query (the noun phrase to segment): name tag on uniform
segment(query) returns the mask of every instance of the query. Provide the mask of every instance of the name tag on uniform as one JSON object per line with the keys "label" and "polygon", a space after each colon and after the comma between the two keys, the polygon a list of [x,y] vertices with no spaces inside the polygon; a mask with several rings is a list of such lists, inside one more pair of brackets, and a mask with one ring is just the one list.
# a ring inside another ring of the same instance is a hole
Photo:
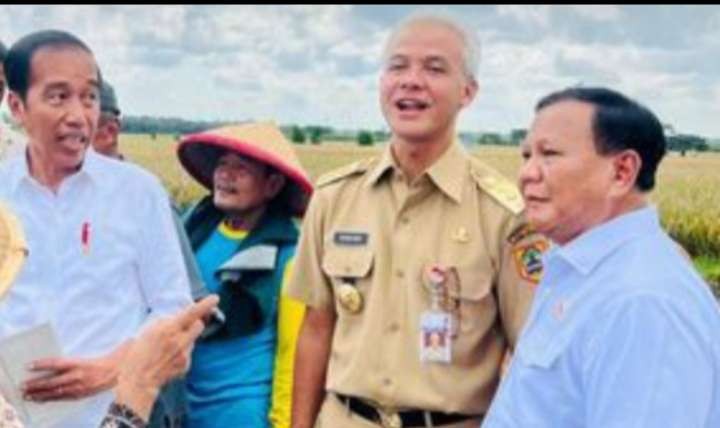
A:
{"label": "name tag on uniform", "polygon": [[342,246],[363,246],[367,245],[368,241],[369,234],[365,232],[345,231],[336,231],[333,239],[335,244]]}
{"label": "name tag on uniform", "polygon": [[451,362],[451,346],[452,318],[450,314],[440,311],[427,311],[422,314],[420,320],[420,361],[427,363],[444,363],[446,364]]}

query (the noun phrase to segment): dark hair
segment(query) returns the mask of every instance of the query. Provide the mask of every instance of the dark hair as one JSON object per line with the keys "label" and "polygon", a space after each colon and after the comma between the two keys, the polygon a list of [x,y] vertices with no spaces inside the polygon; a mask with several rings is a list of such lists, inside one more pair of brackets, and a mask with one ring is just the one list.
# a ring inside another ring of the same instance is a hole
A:
{"label": "dark hair", "polygon": [[3,42],[1,40],[0,42],[0,62],[4,62],[5,59],[7,54],[7,49]]}
{"label": "dark hair", "polygon": [[[30,84],[32,60],[34,54],[40,49],[46,47],[70,47],[82,49],[92,55],[92,52],[88,46],[77,37],[65,31],[53,30],[42,30],[44,31],[35,32],[25,36],[12,45],[4,61],[6,77],[9,89],[17,93],[24,101]],[[101,78],[98,70],[98,79],[100,82]]]}
{"label": "dark hair", "polygon": [[592,122],[592,126],[596,151],[601,155],[615,153],[628,149],[636,151],[641,159],[641,165],[635,185],[641,191],[647,191],[652,190],[655,184],[655,173],[658,165],[666,152],[666,141],[662,124],[650,110],[620,93],[606,88],[594,87],[572,87],[546,95],[536,104],[535,111],[538,112],[544,108],[562,101],[576,101],[588,103],[595,107]]}

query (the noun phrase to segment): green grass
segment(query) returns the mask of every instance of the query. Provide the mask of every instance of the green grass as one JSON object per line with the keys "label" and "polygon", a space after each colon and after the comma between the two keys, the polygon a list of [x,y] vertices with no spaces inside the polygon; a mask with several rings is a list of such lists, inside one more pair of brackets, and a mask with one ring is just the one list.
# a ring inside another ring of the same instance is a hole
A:
{"label": "green grass", "polygon": [[704,256],[700,256],[693,259],[693,261],[695,266],[705,279],[706,279],[716,295],[720,299],[720,259]]}

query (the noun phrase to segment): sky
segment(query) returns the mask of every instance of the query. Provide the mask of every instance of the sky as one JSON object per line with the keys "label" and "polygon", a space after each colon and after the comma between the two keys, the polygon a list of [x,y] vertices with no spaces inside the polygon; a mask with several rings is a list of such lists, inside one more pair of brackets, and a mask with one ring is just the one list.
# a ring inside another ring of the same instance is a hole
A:
{"label": "sky", "polygon": [[201,120],[274,120],[281,124],[324,125],[342,129],[387,129],[378,105],[378,80],[382,47],[393,25],[414,12],[440,11],[456,16],[477,33],[481,43],[478,98],[461,115],[457,127],[464,132],[502,132],[529,127],[535,102],[545,94],[572,85],[609,86],[644,103],[677,132],[698,134],[709,138],[720,138],[720,6],[584,6],[500,5],[433,6],[327,5],[260,6],[240,5],[192,6],[182,5],[122,6],[2,5],[0,9],[0,38],[7,46],[31,31],[52,28],[70,31],[86,42],[94,52],[103,74],[115,87],[123,114],[174,117]]}

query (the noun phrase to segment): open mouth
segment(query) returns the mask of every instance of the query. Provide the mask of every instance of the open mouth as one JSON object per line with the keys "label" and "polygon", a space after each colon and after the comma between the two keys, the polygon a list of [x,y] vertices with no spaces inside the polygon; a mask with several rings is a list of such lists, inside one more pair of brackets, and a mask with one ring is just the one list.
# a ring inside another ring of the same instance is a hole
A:
{"label": "open mouth", "polygon": [[423,111],[430,107],[430,103],[422,100],[412,99],[407,98],[403,98],[395,101],[395,106],[401,111],[406,112],[419,111]]}
{"label": "open mouth", "polygon": [[70,134],[61,136],[59,140],[64,146],[69,147],[75,149],[80,149],[85,147],[89,144],[89,139],[85,135],[79,134]]}
{"label": "open mouth", "polygon": [[237,189],[233,186],[221,184],[216,184],[214,187],[216,192],[220,192],[226,194],[235,194],[237,193]]}

